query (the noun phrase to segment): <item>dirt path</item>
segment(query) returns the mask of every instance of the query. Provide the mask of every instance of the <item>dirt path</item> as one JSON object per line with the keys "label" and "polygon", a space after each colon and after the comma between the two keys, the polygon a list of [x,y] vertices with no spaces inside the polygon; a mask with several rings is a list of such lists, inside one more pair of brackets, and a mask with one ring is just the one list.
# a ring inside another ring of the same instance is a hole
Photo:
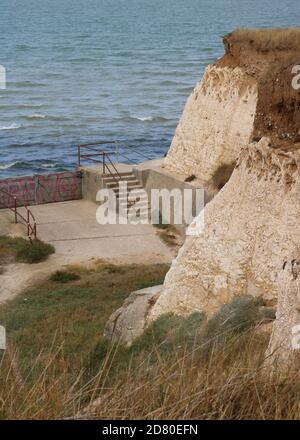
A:
{"label": "dirt path", "polygon": [[[44,262],[32,265],[16,263],[5,266],[4,273],[0,275],[0,303],[13,299],[16,295],[31,285],[48,277],[54,271],[64,266],[74,264],[90,264],[97,259],[104,259],[119,264],[135,263],[139,264],[156,263],[170,263],[174,257],[174,253],[158,238],[155,228],[151,225],[99,225],[96,221],[96,205],[90,201],[76,201],[34,206],[32,210],[37,220],[38,237],[42,240],[53,244],[57,252]],[[9,233],[18,235],[22,232],[22,228],[12,224],[12,214],[5,211],[0,211],[0,235]]]}

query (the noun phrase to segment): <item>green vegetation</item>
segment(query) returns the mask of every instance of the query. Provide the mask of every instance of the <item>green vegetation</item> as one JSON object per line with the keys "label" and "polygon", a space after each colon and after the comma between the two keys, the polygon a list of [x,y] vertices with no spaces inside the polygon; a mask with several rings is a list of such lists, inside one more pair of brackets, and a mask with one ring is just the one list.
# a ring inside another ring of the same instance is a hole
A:
{"label": "green vegetation", "polygon": [[80,275],[79,275],[76,273],[71,271],[59,270],[57,271],[51,275],[50,280],[55,282],[62,283],[67,283],[71,281],[76,281],[80,279]]}
{"label": "green vegetation", "polygon": [[18,250],[16,256],[16,260],[20,262],[29,263],[29,264],[36,263],[46,260],[49,255],[55,253],[55,248],[51,244],[45,243],[41,241],[36,239],[31,242],[26,240]]}
{"label": "green vegetation", "polygon": [[0,236],[0,264],[5,264],[14,260],[21,262],[32,264],[33,263],[37,263],[46,260],[49,255],[54,253],[55,251],[54,247],[37,239],[31,242],[28,240],[20,237],[16,238],[9,237],[5,236]]}
{"label": "green vegetation", "polygon": [[143,335],[135,340],[131,347],[110,343],[102,337],[105,323],[112,312],[117,309],[132,291],[156,284],[161,284],[168,269],[167,265],[139,265],[117,266],[99,260],[92,269],[72,266],[65,272],[79,275],[80,279],[70,281],[66,287],[51,280],[26,292],[0,309],[0,324],[7,326],[8,348],[0,360],[0,418],[29,418],[42,419],[72,417],[110,418],[183,419],[199,418],[214,419],[299,418],[300,374],[287,378],[266,375],[262,367],[269,336],[264,332],[259,332],[257,326],[265,317],[262,311],[262,301],[248,296],[236,298],[208,320],[203,314],[196,312],[186,318],[169,314],[161,317],[147,328]]}
{"label": "green vegetation", "polygon": [[[65,375],[68,381],[76,380],[83,366],[89,362],[90,355],[101,340],[105,323],[112,312],[122,304],[124,300],[132,291],[149,286],[162,283],[169,265],[136,266],[116,266],[99,261],[90,269],[74,266],[69,268],[70,272],[80,277],[80,281],[70,281],[66,286],[58,285],[56,281],[49,280],[27,291],[0,309],[0,323],[6,327],[8,338],[9,349],[4,357],[8,363],[10,354],[17,348],[15,361],[19,375],[28,380],[28,387],[33,384],[54,356],[53,365],[55,372],[55,380]],[[5,378],[1,373],[6,370],[1,366],[0,386],[0,409],[1,407],[1,392],[2,382]]]}

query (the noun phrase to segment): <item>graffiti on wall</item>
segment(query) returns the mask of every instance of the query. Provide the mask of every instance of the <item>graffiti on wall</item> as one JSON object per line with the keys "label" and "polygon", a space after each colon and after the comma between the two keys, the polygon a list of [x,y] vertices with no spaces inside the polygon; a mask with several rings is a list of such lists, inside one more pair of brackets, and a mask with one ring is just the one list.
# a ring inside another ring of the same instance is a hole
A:
{"label": "graffiti on wall", "polygon": [[[38,175],[0,180],[0,204],[0,208],[12,206],[13,202],[12,198],[8,195],[6,193],[17,197],[19,205],[32,205],[59,202],[80,199],[82,198],[82,193],[81,174],[76,172],[63,172],[65,173],[60,173],[45,175]],[[1,189],[5,191],[1,193]]]}

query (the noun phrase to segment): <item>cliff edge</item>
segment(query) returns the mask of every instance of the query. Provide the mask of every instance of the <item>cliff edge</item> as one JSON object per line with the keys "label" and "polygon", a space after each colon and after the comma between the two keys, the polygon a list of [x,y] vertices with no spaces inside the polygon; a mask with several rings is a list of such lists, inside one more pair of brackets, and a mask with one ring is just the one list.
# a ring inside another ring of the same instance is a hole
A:
{"label": "cliff edge", "polygon": [[202,183],[204,187],[211,187],[218,190],[226,183],[235,164],[240,150],[251,142],[256,141],[265,136],[270,138],[273,147],[290,149],[292,144],[299,148],[300,136],[299,126],[300,118],[299,106],[300,106],[299,92],[292,87],[292,82],[295,76],[291,69],[299,63],[300,29],[288,29],[256,30],[238,29],[223,38],[225,53],[222,58],[207,67],[202,80],[197,85],[188,100],[164,164],[169,171],[187,175],[195,175]]}

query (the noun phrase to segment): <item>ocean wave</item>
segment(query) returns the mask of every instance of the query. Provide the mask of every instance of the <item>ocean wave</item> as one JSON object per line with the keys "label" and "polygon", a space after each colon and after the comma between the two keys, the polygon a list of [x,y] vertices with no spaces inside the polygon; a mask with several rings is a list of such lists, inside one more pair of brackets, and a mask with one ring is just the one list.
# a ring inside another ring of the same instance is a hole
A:
{"label": "ocean wave", "polygon": [[60,164],[56,163],[46,163],[41,165],[43,169],[44,168],[55,168],[60,166]]}
{"label": "ocean wave", "polygon": [[20,169],[28,168],[32,171],[34,170],[45,169],[56,169],[63,168],[64,164],[63,163],[51,162],[51,160],[47,162],[44,162],[40,160],[28,161],[29,162],[25,161],[16,160],[16,161],[8,163],[0,163],[0,170],[5,171],[3,170]]}
{"label": "ocean wave", "polygon": [[147,117],[131,116],[130,117],[131,119],[135,119],[143,122],[148,121],[153,121],[153,117],[149,116]]}
{"label": "ocean wave", "polygon": [[0,130],[14,130],[18,129],[22,127],[22,125],[15,123],[13,123],[7,126],[0,126]]}
{"label": "ocean wave", "polygon": [[11,163],[5,164],[1,164],[0,162],[0,170],[7,170],[13,168],[22,168],[27,165],[27,163],[23,161],[16,161]]}
{"label": "ocean wave", "polygon": [[26,103],[22,104],[18,103],[19,104],[0,104],[0,109],[3,109],[4,111],[13,110],[17,111],[19,109],[32,109],[34,112],[34,109],[37,109],[43,106],[43,104],[32,104]]}
{"label": "ocean wave", "polygon": [[22,116],[23,119],[45,119],[46,117],[47,116],[42,114],[36,113],[34,113],[34,114]]}
{"label": "ocean wave", "polygon": [[137,120],[141,122],[166,122],[170,120],[171,119],[166,118],[162,116],[145,116],[131,115],[130,114],[129,119],[133,120]]}

